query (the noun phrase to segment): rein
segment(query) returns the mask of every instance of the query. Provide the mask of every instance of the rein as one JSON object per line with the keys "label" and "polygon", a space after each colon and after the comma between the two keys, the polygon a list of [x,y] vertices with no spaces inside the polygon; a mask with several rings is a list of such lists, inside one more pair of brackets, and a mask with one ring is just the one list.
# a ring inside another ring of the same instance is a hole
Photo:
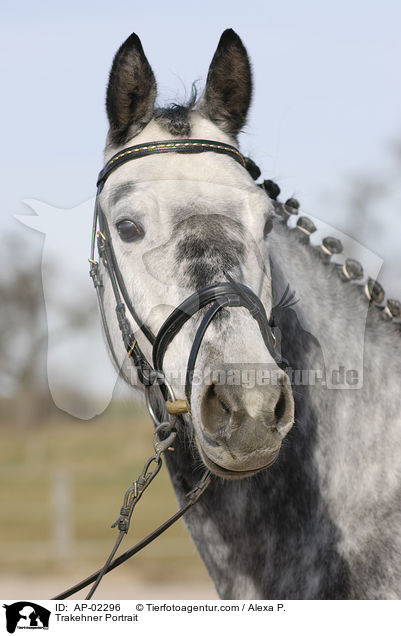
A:
{"label": "rein", "polygon": [[[152,155],[173,152],[184,154],[212,152],[229,156],[250,172],[254,179],[258,178],[260,171],[251,160],[245,157],[233,146],[218,141],[199,139],[184,139],[177,141],[158,141],[128,147],[113,156],[106,164],[98,176],[91,245],[90,272],[97,295],[102,325],[114,363],[127,383],[131,384],[121,366],[114,348],[104,306],[104,285],[98,262],[94,259],[96,242],[100,259],[109,278],[114,296],[116,317],[125,349],[136,370],[139,381],[144,386],[147,408],[155,425],[154,440],[154,454],[147,461],[140,476],[126,491],[118,519],[111,525],[119,528],[119,534],[110,555],[102,568],[53,599],[58,600],[65,599],[92,583],[92,587],[86,598],[91,598],[104,575],[128,559],[155,539],[180,518],[195,504],[211,482],[211,473],[207,470],[194,489],[187,494],[188,501],[169,519],[132,548],[114,560],[114,555],[128,530],[133,510],[144,492],[159,472],[162,465],[162,454],[169,450],[177,435],[177,424],[185,413],[191,414],[191,398],[193,374],[199,349],[207,329],[220,310],[225,307],[242,307],[247,309],[258,324],[265,344],[274,359],[278,362],[280,358],[276,351],[276,341],[262,302],[250,288],[232,279],[229,274],[225,273],[226,281],[206,287],[192,294],[171,312],[156,335],[140,319],[131,301],[116,257],[106,216],[100,204],[100,194],[109,175],[117,168],[129,161]],[[176,399],[174,391],[163,372],[164,356],[169,345],[187,321],[205,307],[208,307],[197,330],[188,359],[185,386],[185,399]],[[153,348],[152,364],[147,360],[138,343],[127,315],[127,311]],[[158,387],[164,401],[164,409],[167,413],[167,421],[159,421],[152,403],[151,394],[152,387]]]}

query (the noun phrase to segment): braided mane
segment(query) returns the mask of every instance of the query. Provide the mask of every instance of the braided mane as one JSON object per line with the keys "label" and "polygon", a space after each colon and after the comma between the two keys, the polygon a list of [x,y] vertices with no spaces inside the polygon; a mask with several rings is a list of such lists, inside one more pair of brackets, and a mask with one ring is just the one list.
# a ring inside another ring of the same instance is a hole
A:
{"label": "braided mane", "polygon": [[[295,234],[301,243],[308,246],[318,258],[322,264],[336,270],[338,276],[344,284],[350,283],[359,287],[364,299],[371,305],[376,307],[384,321],[391,322],[401,334],[401,302],[391,298],[385,299],[385,291],[379,282],[369,277],[365,279],[363,267],[359,261],[351,258],[346,258],[344,263],[331,262],[332,256],[342,253],[343,245],[339,239],[329,236],[323,239],[321,245],[311,244],[310,237],[317,229],[313,221],[305,216],[299,216],[294,228],[287,228]],[[264,189],[272,202],[275,216],[279,218],[285,226],[292,215],[298,215],[300,206],[299,200],[291,197],[283,203],[277,199],[281,190],[276,183],[270,180],[265,180],[258,186]]]}

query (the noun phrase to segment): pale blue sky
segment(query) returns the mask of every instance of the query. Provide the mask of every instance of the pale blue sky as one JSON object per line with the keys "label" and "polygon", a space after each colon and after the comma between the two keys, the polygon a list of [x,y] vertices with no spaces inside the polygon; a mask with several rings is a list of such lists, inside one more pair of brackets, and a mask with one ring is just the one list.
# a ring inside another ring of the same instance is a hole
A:
{"label": "pale blue sky", "polygon": [[286,195],[296,193],[310,213],[318,215],[319,196],[326,187],[336,187],[347,174],[380,165],[386,153],[386,143],[401,131],[401,95],[399,73],[401,54],[401,2],[385,0],[380,2],[339,0],[335,3],[311,1],[250,2],[204,1],[200,3],[123,1],[105,2],[26,1],[2,2],[2,54],[0,59],[3,89],[2,120],[6,124],[2,134],[3,213],[23,212],[20,202],[25,197],[41,198],[60,207],[74,206],[93,195],[95,176],[101,164],[101,154],[106,128],[104,109],[105,86],[112,58],[120,43],[134,30],[138,33],[157,76],[161,97],[170,100],[184,96],[183,85],[189,88],[193,79],[203,80],[222,29],[232,27],[240,34],[252,59],[255,78],[255,95],[247,129],[241,140],[244,152],[249,151],[262,166],[264,175],[277,179]]}
{"label": "pale blue sky", "polygon": [[92,196],[106,130],[104,107],[105,86],[112,58],[120,43],[133,31],[138,32],[157,77],[162,98],[169,100],[182,97],[194,78],[203,80],[221,32],[231,26],[240,34],[252,59],[255,78],[255,95],[247,129],[241,140],[244,151],[250,151],[263,168],[266,177],[276,178],[286,194],[297,193],[309,212],[318,215],[318,197],[324,188],[340,184],[345,174],[380,165],[386,152],[386,143],[401,131],[401,95],[399,69],[401,57],[401,2],[385,0],[380,2],[338,0],[334,3],[313,1],[237,2],[204,0],[200,3],[182,2],[103,1],[85,2],[75,0],[52,2],[22,0],[2,2],[1,68],[3,91],[1,106],[4,127],[2,135],[3,213],[22,212],[21,199],[33,196],[62,207],[73,206]]}

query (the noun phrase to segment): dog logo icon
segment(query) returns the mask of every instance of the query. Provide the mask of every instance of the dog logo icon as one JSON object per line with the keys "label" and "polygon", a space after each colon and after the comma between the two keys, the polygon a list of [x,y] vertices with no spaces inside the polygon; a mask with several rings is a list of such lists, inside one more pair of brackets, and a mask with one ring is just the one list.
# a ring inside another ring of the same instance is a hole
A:
{"label": "dog logo icon", "polygon": [[9,633],[13,634],[17,628],[20,629],[48,629],[50,616],[51,612],[47,609],[37,604],[30,601],[21,601],[9,605],[5,604],[3,606],[6,611],[6,626]]}

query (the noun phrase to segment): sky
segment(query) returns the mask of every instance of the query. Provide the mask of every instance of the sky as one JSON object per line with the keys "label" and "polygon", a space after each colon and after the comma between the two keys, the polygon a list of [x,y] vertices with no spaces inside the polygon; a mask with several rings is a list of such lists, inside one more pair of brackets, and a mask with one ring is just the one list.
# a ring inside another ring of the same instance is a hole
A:
{"label": "sky", "polygon": [[[247,126],[240,138],[241,149],[260,165],[264,177],[278,181],[284,197],[295,196],[301,201],[301,211],[344,231],[349,225],[340,199],[345,185],[354,175],[374,173],[386,167],[392,140],[401,138],[401,87],[399,68],[401,57],[401,5],[400,1],[339,0],[334,3],[307,0],[251,1],[159,2],[117,0],[107,2],[3,0],[1,12],[0,60],[3,94],[0,104],[2,120],[1,187],[1,232],[18,229],[33,246],[42,247],[43,236],[15,221],[14,215],[34,214],[23,201],[32,199],[65,211],[53,232],[62,259],[72,255],[86,262],[90,219],[82,213],[80,225],[75,212],[94,196],[96,175],[102,166],[102,153],[107,127],[104,105],[108,74],[115,51],[131,32],[137,32],[157,78],[160,104],[185,99],[195,79],[201,88],[221,33],[231,27],[241,36],[251,59],[254,77],[254,96]],[[394,213],[379,244],[374,236],[363,237],[367,246],[385,260],[394,251],[401,226],[401,215]]]}
{"label": "sky", "polygon": [[124,39],[134,30],[139,36],[158,80],[160,102],[183,98],[194,80],[204,81],[210,61],[222,31],[229,26],[236,30],[247,47],[253,66],[255,90],[249,121],[241,140],[241,147],[261,165],[265,177],[277,179],[285,195],[297,194],[308,212],[319,216],[320,196],[328,188],[337,188],[348,174],[378,167],[383,162],[389,141],[401,133],[401,84],[399,79],[401,2],[385,0],[380,2],[340,0],[335,3],[307,1],[246,2],[204,0],[200,3],[123,1],[105,2],[60,1],[55,2],[2,1],[1,67],[2,83],[7,89],[0,104],[3,119],[1,170],[4,179],[2,211],[6,217],[27,211],[21,202],[24,198],[37,198],[60,207],[73,207],[94,195],[95,176],[101,165],[102,150],[107,127],[104,106],[105,87],[113,55]]}

